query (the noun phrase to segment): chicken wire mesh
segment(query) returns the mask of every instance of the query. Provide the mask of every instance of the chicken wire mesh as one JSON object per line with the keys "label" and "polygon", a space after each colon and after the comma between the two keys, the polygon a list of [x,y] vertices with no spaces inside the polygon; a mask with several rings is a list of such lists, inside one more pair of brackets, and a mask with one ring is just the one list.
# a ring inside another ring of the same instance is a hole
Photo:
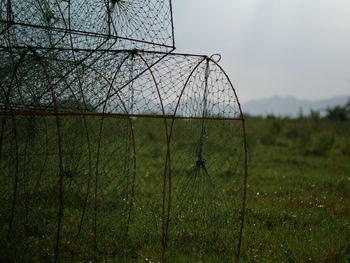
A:
{"label": "chicken wire mesh", "polygon": [[[0,186],[1,256],[5,262],[25,261],[108,261],[147,260],[177,262],[190,259],[225,262],[239,257],[244,215],[247,167],[244,121],[236,93],[228,77],[214,57],[171,53],[172,29],[171,1],[83,1],[42,1],[1,1],[0,94],[0,156],[1,182]],[[36,8],[50,11],[53,15],[62,14],[54,28],[47,28],[36,15]],[[124,7],[130,8],[132,21],[129,25],[121,13]],[[118,4],[117,12],[107,11]],[[139,8],[146,16],[137,14]]]}

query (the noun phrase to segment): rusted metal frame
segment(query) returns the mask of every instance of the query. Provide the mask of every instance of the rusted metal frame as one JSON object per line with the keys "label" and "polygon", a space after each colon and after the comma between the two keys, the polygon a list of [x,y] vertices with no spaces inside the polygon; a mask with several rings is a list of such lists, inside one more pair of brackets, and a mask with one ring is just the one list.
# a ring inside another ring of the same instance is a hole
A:
{"label": "rusted metal frame", "polygon": [[[128,41],[141,43],[156,46],[170,48],[174,48],[174,46],[171,46],[152,42],[148,41],[135,39],[131,38],[111,35],[98,33],[91,32],[78,30],[72,29],[74,30],[71,30],[72,33],[78,35],[89,36],[99,38],[104,38],[108,40],[110,39],[119,40],[124,40]],[[60,28],[48,26],[29,24],[28,23],[16,22],[14,21],[10,23],[14,26],[21,26],[40,29],[44,29],[58,32],[63,33],[68,30]],[[0,22],[9,22],[5,20],[4,20],[0,20]]]}
{"label": "rusted metal frame", "polygon": [[224,70],[216,61],[211,59],[212,62],[220,68],[223,73],[226,77],[234,93],[236,100],[237,103],[239,107],[241,122],[242,120],[242,126],[244,145],[243,144],[244,150],[244,165],[245,167],[244,171],[243,194],[242,206],[241,217],[241,222],[239,239],[236,259],[238,263],[240,255],[242,241],[243,237],[244,222],[245,218],[246,206],[247,186],[248,168],[248,154],[247,139],[246,132],[245,121],[240,103],[239,102],[236,92],[232,83],[226,72]]}
{"label": "rusted metal frame", "polygon": [[97,242],[97,209],[98,181],[99,163],[100,153],[101,141],[102,133],[103,121],[103,117],[101,117],[99,132],[98,137],[97,151],[96,158],[95,177],[94,197],[94,215],[93,219],[94,243],[94,248],[95,260],[97,260],[97,251],[98,247]]}
{"label": "rusted metal frame", "polygon": [[[175,56],[192,57],[205,58],[208,56],[204,55],[188,53],[176,53],[172,52],[176,49],[173,48],[169,51],[158,51],[135,49],[129,50],[131,49],[111,49],[113,48],[105,49],[100,49],[74,48],[52,47],[53,48],[45,47],[39,47],[31,46],[32,49],[48,50],[67,51],[86,52],[90,52],[121,53],[126,53],[133,52],[149,54],[156,54],[170,56]],[[18,50],[22,49],[28,49],[28,46],[15,46],[15,45],[11,47]],[[0,45],[0,48],[5,49],[9,49],[9,47]],[[213,61],[212,59],[209,60]]]}
{"label": "rusted metal frame", "polygon": [[[125,112],[125,117],[129,122],[130,129],[132,141],[133,151],[133,184],[135,183],[136,177],[136,151],[135,136],[131,117],[129,117],[130,115],[126,106],[119,94],[120,93],[116,93],[116,95],[121,103],[123,108]],[[129,56],[127,56],[123,62],[119,67],[113,78],[112,82],[114,82],[117,74],[119,71],[122,65],[126,60]],[[129,226],[130,218],[128,218],[127,221],[126,234],[127,234],[129,230]],[[131,217],[131,211],[132,205],[131,205],[129,210],[130,212],[129,216]],[[132,196],[134,196],[134,185],[132,191]],[[108,83],[108,80],[102,75],[101,74],[102,78],[104,78]],[[114,90],[112,83],[110,86],[110,88],[112,88]],[[105,116],[106,117],[111,117],[106,114]],[[107,99],[106,102],[107,104]]]}
{"label": "rusted metal frame", "polygon": [[51,90],[52,101],[54,106],[56,125],[57,133],[58,155],[59,167],[59,181],[58,179],[59,187],[59,196],[58,213],[57,230],[56,235],[55,254],[54,252],[55,258],[55,263],[59,262],[60,246],[62,220],[64,209],[64,181],[63,183],[64,175],[63,160],[62,151],[63,153],[62,146],[62,139],[61,126],[59,116],[57,113],[58,111],[58,107],[56,95],[52,84],[50,76],[48,72],[44,61],[42,61],[41,57],[34,52],[33,53],[36,58],[43,69],[46,78],[49,86]]}
{"label": "rusted metal frame", "polygon": [[172,40],[173,46],[175,49],[175,33],[174,24],[173,13],[172,0],[169,0],[170,8],[171,23],[172,29]]}
{"label": "rusted metal frame", "polygon": [[199,142],[200,148],[198,153],[196,153],[200,156],[196,156],[202,159],[203,145],[204,141],[205,127],[204,128],[205,122],[205,118],[207,115],[207,101],[208,87],[209,69],[209,58],[206,58],[206,63],[204,80],[204,84],[203,103],[202,113],[201,128],[200,140]]}
{"label": "rusted metal frame", "polygon": [[[97,213],[98,183],[98,178],[99,168],[101,144],[102,133],[104,117],[107,116],[102,114],[101,117],[99,131],[97,146],[96,164],[95,171],[95,178],[94,199],[94,250],[96,258],[97,256],[97,252],[98,248],[97,243]],[[131,54],[128,54],[124,59],[117,69],[112,79],[112,82],[110,83],[110,87],[107,93],[107,94],[106,98],[112,90],[114,81],[115,81],[116,77],[124,63]],[[106,109],[106,107],[108,100],[107,98],[104,102],[103,109],[103,113]]]}
{"label": "rusted metal frame", "polygon": [[[190,79],[199,66],[206,58],[203,58],[192,70],[189,75],[185,82],[178,99],[173,115],[173,118],[171,118],[171,121],[169,134],[167,144],[167,155],[170,156],[170,146],[173,129],[175,120],[176,113],[178,108],[184,92]],[[168,201],[168,210],[166,222],[169,222],[170,220],[171,199],[172,181],[171,172],[170,174],[169,172],[168,185],[169,196]]]}
{"label": "rusted metal frame", "polygon": [[[136,174],[136,147],[134,129],[133,125],[132,120],[129,116],[127,119],[128,120],[131,139],[132,148],[133,156],[133,172],[132,189],[130,202],[130,206],[127,210],[128,216],[126,223],[126,230],[125,234],[127,235],[129,230],[131,215],[132,208],[135,188]],[[109,94],[111,90],[114,90],[113,84],[114,84],[116,78],[119,71],[124,63],[129,57],[134,55],[131,53],[126,57],[125,57],[123,61],[118,68],[118,69],[114,76],[108,92]],[[129,115],[128,109],[124,102],[120,96],[119,93],[115,93],[121,103],[126,115],[130,116]],[[103,111],[104,111],[108,100],[107,101],[106,99],[105,104]],[[127,169],[126,173],[129,173],[128,168]],[[129,154],[130,156],[130,151]]]}
{"label": "rusted metal frame", "polygon": [[128,234],[130,222],[131,220],[131,213],[133,204],[133,200],[135,191],[136,171],[136,148],[135,137],[134,128],[132,123],[132,119],[133,118],[129,117],[130,115],[126,106],[119,94],[118,92],[116,95],[121,103],[127,116],[126,119],[127,119],[129,123],[132,141],[133,153],[133,181],[132,190],[131,197],[132,195],[127,222],[126,233]]}
{"label": "rusted metal frame", "polygon": [[108,2],[109,1],[103,1],[105,4],[107,10],[107,14],[108,18],[107,17],[108,29],[108,34],[110,37],[111,33],[111,26],[110,28],[111,22],[111,16],[110,12],[111,12]]}
{"label": "rusted metal frame", "polygon": [[[85,60],[86,60],[91,56],[101,50],[98,48],[102,46],[109,40],[107,39],[99,45],[96,49],[93,49],[89,52],[92,52],[86,56],[81,60],[79,60],[79,63],[76,63],[74,68],[70,70],[63,75],[60,76],[61,78],[53,84],[56,85],[61,82],[64,78],[73,72],[77,68],[81,65],[82,65]],[[96,61],[106,53],[109,49],[105,49],[107,50],[101,51],[103,53],[98,56],[98,59],[95,59],[88,67],[92,66]],[[71,51],[73,52],[77,50],[71,48],[66,50],[67,51]],[[114,42],[110,44],[110,48],[115,44],[117,40],[114,41]],[[70,85],[67,85],[67,89],[70,89]],[[61,92],[61,93],[65,91],[66,91],[66,89],[62,91]],[[46,93],[44,93],[40,96],[42,96]],[[73,81],[72,83],[74,83]]]}
{"label": "rusted metal frame", "polygon": [[[129,229],[130,225],[132,208],[133,208],[134,198],[135,191],[136,173],[136,149],[135,136],[134,129],[131,118],[128,118],[130,129],[132,141],[133,161],[133,174],[132,185],[130,202],[130,206],[128,210],[128,216],[126,224],[126,234],[128,234]],[[119,93],[117,96],[119,97]],[[125,105],[124,106],[126,109]]]}
{"label": "rusted metal frame", "polygon": [[[58,80],[54,83],[51,84],[54,86],[55,86],[62,81],[70,74],[74,71],[76,67],[80,65],[91,56],[97,52],[99,48],[100,47],[104,45],[104,43],[108,41],[109,40],[105,40],[100,46],[96,48],[96,50],[91,52],[91,53],[86,56],[81,60],[79,62],[75,67],[67,72],[63,75],[61,75],[59,80]],[[38,96],[38,100],[39,100],[45,95],[47,91],[44,92]],[[29,49],[33,52],[35,52],[36,48],[30,47],[26,47]],[[102,52],[102,55],[99,56],[101,57],[105,52]],[[64,89],[62,92],[65,91]],[[67,90],[69,88],[68,86]]]}
{"label": "rusted metal frame", "polygon": [[[51,58],[47,58],[41,55],[39,56],[36,52],[35,50],[30,47],[28,47],[27,51],[31,51],[34,55],[35,53],[34,57],[36,56],[40,57],[41,60],[44,61],[44,59],[48,59],[51,60]],[[46,63],[47,68],[49,68],[60,76],[60,72],[56,69],[47,64]],[[18,94],[20,95],[20,99],[21,97],[23,103],[17,105],[25,105],[22,98],[22,93],[21,89],[18,89]],[[38,104],[40,103],[38,102],[40,99],[40,98],[36,98]],[[67,86],[69,90],[70,88],[70,87],[67,82]],[[46,90],[44,94],[49,91]],[[58,42],[62,40],[58,40]],[[49,52],[50,51],[46,52],[49,53]],[[24,81],[23,81],[24,83],[26,82]],[[36,106],[38,106],[37,105],[33,105]]]}
{"label": "rusted metal frame", "polygon": [[[170,147],[169,140],[169,135],[167,119],[163,117],[166,136],[166,141],[167,145],[166,158],[164,170],[163,181],[163,190],[162,213],[162,223],[163,223],[162,227],[163,231],[162,242],[163,247],[162,256],[163,261],[164,259],[165,253],[167,248],[168,232],[169,224],[169,220],[165,219],[169,217],[167,216],[166,215],[166,201],[170,202],[170,199],[166,200],[166,193],[167,177],[170,177],[171,169]],[[152,69],[145,59],[140,55],[138,54],[142,60],[148,68],[151,75],[156,88],[158,97],[160,102],[162,114],[164,116],[166,115],[165,112],[162,98],[160,92],[158,84],[155,77]]]}
{"label": "rusted metal frame", "polygon": [[[204,57],[192,70],[189,75],[185,82],[185,83],[182,89],[179,97],[173,114],[171,118],[172,120],[170,134],[169,139],[170,141],[171,137],[173,126],[175,119],[177,119],[176,113],[183,95],[185,88],[186,88],[189,81],[195,71],[199,66],[201,63],[207,59],[207,57]],[[202,117],[191,117],[188,119],[202,119]],[[212,119],[216,119],[220,120],[223,118],[210,118]]]}
{"label": "rusted metal frame", "polygon": [[[87,59],[92,55],[96,53],[97,52],[92,51],[91,53],[81,60],[75,63],[74,67],[63,75],[62,75],[58,73],[58,74],[60,77],[60,79],[53,84],[56,85],[60,83],[62,80],[63,82],[65,78],[73,72],[76,71],[79,66],[83,64],[83,62]],[[61,91],[61,93],[57,95],[59,95],[66,91],[67,90],[71,90],[71,85],[75,83],[76,79],[80,77],[78,76],[77,78],[73,79],[69,85],[67,82],[67,87]],[[98,58],[98,59],[93,60],[93,61],[88,67],[92,66],[94,64],[98,61],[99,58],[103,56],[105,52],[103,52]],[[40,96],[44,96],[46,94],[44,93]],[[69,50],[73,52],[75,51],[73,50]],[[71,93],[75,96],[73,92]],[[84,66],[86,66],[85,64]],[[57,74],[57,71],[56,72]]]}
{"label": "rusted metal frame", "polygon": [[[117,33],[117,31],[112,19],[111,14],[111,10],[109,5],[109,1],[104,0],[104,2],[106,6],[108,18],[107,22],[108,24],[108,36],[111,37],[112,35],[111,24],[113,28],[115,33]],[[118,37],[116,34],[115,37]]]}
{"label": "rusted metal frame", "polygon": [[[49,68],[57,74],[61,79],[59,80],[64,81],[65,81],[65,75],[60,74],[60,71],[55,68],[52,67],[48,65],[47,64],[48,68]],[[75,79],[69,84],[67,81],[66,84],[67,88],[63,91],[65,91],[68,89],[76,100],[77,100],[76,96],[72,89],[71,88],[72,83],[75,83]],[[26,108],[31,107],[38,107],[37,105],[30,104],[26,104],[22,103],[24,104],[16,104],[16,106],[21,106]],[[75,67],[70,71],[72,72],[78,68],[79,64],[80,63],[76,63],[78,66]],[[84,105],[86,106],[85,98],[83,93],[81,88],[81,90],[81,93],[82,91]],[[50,58],[48,57],[41,56],[40,55],[41,59],[46,59],[50,60]],[[80,84],[80,78],[77,74],[78,78],[77,76],[76,80],[77,78]],[[39,106],[39,109],[41,111],[43,110],[42,106]],[[47,90],[41,95],[42,97],[46,92],[47,94]],[[29,50],[33,50],[30,46],[28,49]],[[73,56],[75,60],[75,56],[73,52]],[[86,110],[82,108],[81,108],[80,110]],[[46,108],[50,108],[48,105]],[[80,89],[81,87],[80,85]]]}
{"label": "rusted metal frame", "polygon": [[[107,98],[106,96],[106,100],[108,100],[127,86],[132,82],[149,70],[146,67],[146,69],[142,71],[142,72],[138,74],[132,79],[128,81],[128,82],[118,89],[114,90],[113,94],[112,92]],[[152,67],[158,63],[163,59],[169,55],[169,53],[163,53],[164,56],[159,59],[151,65],[149,66]],[[100,106],[105,102],[103,101],[94,107],[94,109],[98,108]],[[130,51],[129,49],[128,53],[134,53],[139,51],[135,50]],[[157,53],[156,51],[155,53]]]}
{"label": "rusted metal frame", "polygon": [[[132,195],[132,199],[131,203],[133,203],[134,190],[136,177],[136,150],[135,137],[134,130],[132,122],[131,114],[129,113],[127,108],[125,104],[120,96],[118,92],[114,94],[118,97],[118,98],[121,103],[125,113],[123,118],[126,118],[129,122],[130,129],[132,141],[133,153],[133,178]],[[108,92],[109,94],[111,89],[116,90],[113,88],[113,84],[120,69],[129,56],[133,54],[129,52],[128,51],[129,54],[120,65],[117,70],[112,79],[112,83],[110,84],[110,88]],[[129,213],[127,221],[126,233],[128,233],[129,229],[129,225],[130,221],[132,208],[133,204],[130,205]],[[109,80],[105,78],[106,77],[102,75],[100,76],[106,80],[106,82],[109,82]],[[107,99],[103,102],[105,102],[104,109],[108,100]],[[112,117],[107,114],[104,115],[104,117]],[[100,74],[99,72],[96,73]],[[103,115],[98,115],[101,116]]]}
{"label": "rusted metal frame", "polygon": [[[43,112],[44,109],[48,109],[50,108],[49,106],[45,107],[41,106],[37,108],[36,109],[37,105],[33,105],[27,104],[23,107],[26,108],[32,108],[32,110],[39,110],[37,111]],[[108,83],[109,83],[109,80],[102,74],[94,68],[90,67],[90,65],[83,65],[86,67],[93,71],[93,72],[97,74],[102,78]],[[71,114],[73,115],[83,115],[90,116],[92,115],[85,114],[87,112],[83,111],[86,112],[83,114],[82,112],[79,113],[75,112]],[[24,106],[19,104],[17,104],[16,103],[17,109],[16,108],[17,112],[20,107],[17,106],[22,106]],[[55,69],[51,69],[54,70],[55,72]],[[74,71],[74,70],[75,69],[71,70]],[[57,70],[56,73],[58,73]],[[14,105],[16,105],[15,104],[11,104]],[[103,115],[98,115],[101,116]],[[32,111],[34,112],[36,111]],[[94,116],[96,116],[95,114]],[[68,86],[68,83],[67,84]]]}
{"label": "rusted metal frame", "polygon": [[12,9],[11,0],[7,0],[7,4],[6,8],[7,14],[6,13],[7,19],[8,20],[0,20],[0,23],[6,23],[7,25],[5,29],[4,29],[0,32],[0,36],[6,32],[13,24],[12,15]]}
{"label": "rusted metal frame", "polygon": [[86,194],[84,200],[83,211],[80,220],[78,230],[74,238],[76,241],[80,234],[81,230],[85,215],[90,188],[91,183],[92,169],[91,144],[90,139],[87,122],[86,119],[86,115],[78,115],[83,117],[83,123],[85,131],[88,149],[88,171],[89,169],[88,182],[86,188]]}
{"label": "rusted metal frame", "polygon": [[214,60],[210,58],[208,59],[215,64],[215,65],[219,67],[219,68],[225,76],[227,79],[231,87],[233,92],[234,92],[235,98],[239,108],[240,114],[242,119],[244,119],[242,110],[240,102],[239,102],[237,94],[234,88],[234,86],[232,82],[227,74],[223,68]]}
{"label": "rusted metal frame", "polygon": [[[51,47],[44,49],[47,50],[47,54],[48,53],[53,50],[54,50],[56,45],[62,41],[66,36],[68,32],[66,29],[65,31],[61,31],[65,34],[59,38]],[[38,49],[40,49],[40,47],[34,47],[26,45],[25,48]],[[59,8],[60,13],[62,17],[62,19],[64,16],[60,7]],[[16,24],[15,22],[11,20],[11,25],[15,25]],[[12,45],[12,48],[18,49],[19,48]],[[50,29],[49,25],[46,29],[46,30],[50,30]],[[66,23],[67,22],[63,19],[65,25],[67,27]],[[57,3],[57,0],[56,1]],[[12,9],[11,10],[12,12]]]}
{"label": "rusted metal frame", "polygon": [[[203,104],[202,117],[204,119],[207,115],[207,105],[208,101],[207,100],[208,90],[208,86],[209,70],[209,58],[206,58],[206,64],[204,80],[205,83],[204,84],[205,88],[204,86],[203,100]],[[203,125],[205,124],[203,123],[202,123]]]}
{"label": "rusted metal frame", "polygon": [[[64,81],[67,86],[66,90],[67,89],[68,89],[74,98],[76,101],[77,99],[77,98],[74,92],[71,88],[71,86],[67,81],[66,83],[65,78],[63,78],[62,81]],[[46,63],[47,68],[48,68],[53,71],[59,76],[61,77],[62,76],[59,71],[55,68],[47,64]],[[84,95],[83,98],[84,106],[86,106],[85,100],[84,99]],[[43,61],[45,57],[40,56],[41,60]],[[83,108],[79,108],[79,110],[83,111],[84,110]],[[78,80],[80,80],[80,78],[78,75]],[[76,81],[72,82],[70,83],[76,83],[74,82]],[[47,58],[45,59],[49,59],[51,58]],[[76,68],[73,69],[73,70],[74,71]],[[47,92],[46,90],[45,94]],[[23,103],[22,105],[24,105]],[[81,91],[82,93],[82,90]],[[57,98],[57,95],[56,96]]]}
{"label": "rusted metal frame", "polygon": [[[15,166],[14,185],[13,192],[12,203],[9,222],[9,227],[7,235],[8,241],[11,237],[11,236],[15,214],[16,207],[17,203],[17,193],[19,177],[19,149],[17,135],[17,130],[14,110],[10,109],[10,112],[12,123],[13,136],[15,144]],[[13,88],[13,83],[16,78],[17,81],[17,73],[18,69],[27,53],[26,51],[22,53],[19,60],[15,67],[14,71],[12,75],[8,91],[4,91],[7,103],[5,105],[5,110],[9,106],[10,94]],[[0,154],[0,161],[1,159],[3,135],[5,124],[6,119],[4,118],[2,125],[1,137]],[[10,52],[11,58],[13,61],[13,52],[10,47]],[[8,42],[10,42],[10,38],[8,38]],[[10,45],[11,47],[11,42]]]}
{"label": "rusted metal frame", "polygon": [[[185,91],[190,80],[194,73],[203,62],[207,60],[207,57],[203,57],[203,59],[197,63],[197,64],[192,70],[186,80],[182,89],[176,105],[173,115],[175,117],[182,98],[183,94]],[[171,124],[169,139],[169,144],[170,144],[173,128],[174,126],[175,118],[173,118]],[[203,120],[203,116],[199,117],[198,117],[195,119],[202,120]],[[171,190],[171,186],[170,184],[170,188]],[[171,182],[170,183],[171,185]],[[170,202],[169,203],[170,205]]]}
{"label": "rusted metal frame", "polygon": [[[174,111],[173,116],[174,117],[176,116],[176,113],[180,104],[183,94],[190,80],[194,73],[201,64],[205,61],[207,61],[207,57],[205,57],[200,61],[199,61],[197,65],[193,68],[186,80],[180,94]],[[173,118],[172,117],[171,128],[170,126],[169,142],[168,140],[169,147],[170,149],[170,143],[173,130],[174,124],[176,118]],[[171,191],[172,186],[171,182],[171,178],[170,176],[169,184],[169,188]],[[202,117],[199,117],[196,119],[203,120],[203,115]],[[170,210],[170,205],[171,203],[169,199],[169,201],[169,212]],[[170,214],[168,219],[169,221],[170,219]]]}
{"label": "rusted metal frame", "polygon": [[[133,114],[111,113],[86,112],[80,113],[82,112],[64,111],[58,112],[56,113],[52,111],[42,111],[41,112],[39,108],[37,111],[15,111],[17,115],[38,115],[51,116],[55,115],[68,116],[66,115],[73,116],[78,116],[82,115],[89,116],[99,116],[119,118],[127,118],[132,117],[163,119],[163,118],[168,119],[172,119],[195,120],[200,120],[204,118],[200,117],[185,116],[167,115],[163,115],[141,114]],[[213,120],[234,121],[242,121],[242,118],[220,117],[206,117],[205,120]],[[10,115],[9,111],[0,110],[0,115]]]}
{"label": "rusted metal frame", "polygon": [[[19,107],[23,107],[27,108],[30,107],[35,108],[33,107],[38,107],[38,105],[32,104],[25,104],[22,98],[22,93],[21,89],[17,89],[18,93],[19,94],[21,99],[22,99],[22,103],[18,104],[19,103],[9,103],[13,106],[14,106],[18,107],[15,109],[21,108]],[[34,50],[30,47],[25,49],[24,50],[22,55],[21,53],[17,52],[17,53],[20,57],[21,60],[21,56],[23,56],[23,54],[28,54],[27,53],[32,50]],[[8,54],[9,52],[12,57],[13,53],[12,48],[9,48],[5,50]],[[25,80],[22,79],[22,80],[17,79],[17,83],[21,83],[16,86],[19,86],[24,82],[25,84]],[[51,58],[47,58],[42,55],[41,54],[41,58],[45,59],[49,59]],[[53,68],[50,68],[55,71],[59,74],[58,71]],[[14,63],[15,62],[11,63],[14,64]],[[6,110],[6,107],[5,108]]]}
{"label": "rusted metal frame", "polygon": [[[77,233],[75,236],[75,240],[79,237],[82,227],[86,211],[87,204],[89,195],[91,182],[92,170],[91,144],[90,139],[86,117],[85,115],[81,115],[83,119],[84,126],[86,137],[88,149],[88,169],[89,173],[88,177],[88,181],[86,189],[86,193],[84,201],[83,209],[80,220]],[[76,72],[79,86],[85,108],[86,108],[86,103],[84,94],[82,88],[82,84],[78,69],[79,66],[76,67]],[[68,7],[68,24],[67,26],[65,19],[65,24],[68,29],[70,33],[71,31],[71,5],[69,2]],[[75,48],[74,47],[73,42],[72,35],[73,34],[69,33],[70,43],[72,49]],[[72,54],[73,58],[75,64],[78,64],[76,59],[75,52],[72,50]],[[83,109],[81,109],[81,112],[83,112]]]}
{"label": "rusted metal frame", "polygon": [[12,24],[12,22],[8,22],[6,28],[4,29],[0,32],[0,36],[5,33],[11,28]]}
{"label": "rusted metal frame", "polygon": [[[20,58],[17,64],[14,69],[14,71],[12,75],[10,83],[9,88],[7,91],[3,90],[5,95],[5,98],[7,102],[5,105],[5,109],[3,110],[7,111],[8,109],[8,105],[11,105],[11,103],[9,103],[10,98],[10,94],[12,90],[13,83],[16,77],[17,72],[26,55],[27,55],[27,51],[25,51],[20,57]],[[6,121],[5,117],[2,122],[2,125],[0,137],[0,159],[1,161],[2,151],[3,139],[4,133],[4,129]],[[12,109],[11,107],[10,112],[10,114],[13,114]]]}
{"label": "rusted metal frame", "polygon": [[[64,22],[66,29],[67,29],[66,21],[65,21],[63,12],[62,11],[59,4],[58,4],[57,0],[55,0],[56,3],[58,7],[61,17]],[[67,32],[65,29],[64,35],[50,47],[49,51],[50,51],[52,47],[57,45],[60,41],[61,43],[62,38],[63,40],[67,34]],[[45,26],[48,27],[46,30],[51,31],[50,28],[50,26]],[[47,21],[44,21],[44,23],[47,23]],[[41,11],[43,11],[42,9]]]}
{"label": "rusted metal frame", "polygon": [[[50,50],[51,52],[53,47],[54,47],[63,40],[66,36],[68,32],[66,31],[65,31],[62,37],[59,38],[49,49],[47,53],[49,53]],[[66,22],[64,18],[64,15],[61,9],[59,3],[58,5],[57,0],[55,0],[61,15],[62,19],[64,22],[66,29],[67,27],[67,26]],[[69,5],[70,7],[70,2]]]}
{"label": "rusted metal frame", "polygon": [[196,154],[198,159],[197,162],[200,161],[200,165],[199,168],[202,168],[207,176],[213,188],[215,188],[215,185],[214,185],[211,177],[205,164],[205,160],[203,157],[203,149],[204,139],[206,131],[205,127],[205,123],[207,115],[207,110],[208,97],[207,99],[208,93],[208,82],[210,71],[209,58],[206,58],[205,72],[204,79],[204,85],[203,100],[202,117],[201,124],[201,128],[199,142],[198,141],[199,148]]}
{"label": "rusted metal frame", "polygon": [[[9,112],[11,117],[12,123],[13,136],[15,144],[15,165],[14,186],[13,193],[11,210],[9,218],[9,227],[7,235],[7,239],[9,240],[11,236],[15,214],[16,207],[17,203],[17,193],[18,183],[19,177],[18,179],[19,167],[19,150],[17,136],[17,129],[16,125],[15,114],[11,107]],[[7,102],[5,105],[5,109],[6,111],[9,104],[10,98],[10,94],[13,88],[14,81],[17,77],[17,72],[21,64],[27,53],[28,52],[24,52],[20,57],[20,58],[14,69],[11,79],[8,91],[4,90],[5,98]],[[0,140],[0,161],[2,158],[2,150],[4,131],[6,122],[6,118],[4,116],[2,123],[1,135]],[[11,54],[12,56],[12,51]]]}
{"label": "rusted metal frame", "polygon": [[[22,83],[26,83],[26,81],[22,79],[17,78],[17,74],[15,77],[16,77],[16,82],[19,83],[15,86],[17,86],[17,91],[19,95],[19,99],[20,97],[22,104],[21,102],[22,106],[24,103],[23,96],[21,88]],[[29,50],[25,50],[24,52],[28,53]],[[13,54],[12,49],[11,51],[11,57]]]}
{"label": "rusted metal frame", "polygon": [[[60,5],[58,1],[59,0],[55,0],[56,4],[58,7],[59,11],[61,15],[61,17],[63,21],[66,28],[67,28],[67,24],[65,19],[64,18],[64,13],[63,13]],[[70,1],[68,1],[68,8],[70,11]],[[70,21],[70,14],[69,12],[68,18]]]}
{"label": "rusted metal frame", "polygon": [[13,21],[12,5],[12,0],[7,0],[7,17],[8,21],[12,23]]}
{"label": "rusted metal frame", "polygon": [[[126,206],[127,210],[126,231],[126,236],[128,233],[131,219],[131,215],[134,202],[135,187],[136,179],[136,160],[137,162],[136,155],[136,148],[135,135],[133,123],[132,118],[128,118],[128,121],[130,129],[131,140],[133,157],[132,156],[133,162],[132,183],[131,189],[130,206]],[[117,92],[117,96],[119,100],[122,104],[125,112],[129,114],[128,109],[118,93]],[[128,151],[129,159],[130,157],[130,149],[129,142],[127,142],[126,147],[126,151]],[[130,79],[134,79],[132,78],[133,72],[133,63],[130,72]],[[137,53],[133,52],[130,54],[133,61],[135,55],[137,55]],[[127,166],[126,171],[126,175],[128,180],[129,169],[129,166]],[[128,181],[127,183],[127,192],[128,190]],[[134,92],[132,89],[132,93]],[[133,100],[133,96],[132,94],[132,98]],[[133,84],[133,82],[130,83]],[[133,85],[132,88],[133,90]]]}
{"label": "rusted metal frame", "polygon": [[[126,230],[125,235],[127,235],[129,227],[128,224],[129,216],[131,212],[128,208],[128,203],[129,199],[128,197],[129,185],[129,181],[131,148],[133,148],[133,176],[135,179],[136,173],[136,151],[134,133],[133,126],[133,122],[131,118],[128,118],[127,121],[130,128],[131,129],[127,129],[125,136],[124,161],[125,165],[124,166],[124,174],[121,181],[122,185],[123,193],[124,197],[127,201],[125,206],[123,206],[123,214],[127,214],[125,225],[126,223]],[[134,98],[135,100],[134,93],[135,93],[134,88],[134,82],[131,82],[127,90],[129,94],[130,98],[124,103],[118,93],[118,98],[122,103],[125,113],[133,113],[134,105]],[[125,66],[128,68],[128,80],[133,79],[134,63],[136,53],[131,51],[131,60],[130,58],[131,63],[129,63]],[[122,232],[122,223],[121,226],[121,234]],[[122,217],[121,222],[124,221]],[[135,182],[133,179],[133,185]]]}

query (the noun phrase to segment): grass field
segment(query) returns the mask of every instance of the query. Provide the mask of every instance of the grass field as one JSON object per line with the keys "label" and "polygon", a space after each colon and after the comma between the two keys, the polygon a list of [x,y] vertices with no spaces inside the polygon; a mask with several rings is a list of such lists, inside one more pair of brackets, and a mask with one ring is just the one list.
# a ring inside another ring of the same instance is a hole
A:
{"label": "grass field", "polygon": [[250,146],[250,159],[248,189],[248,203],[244,236],[244,251],[240,262],[350,262],[350,149],[349,122],[333,122],[325,120],[282,120],[273,118],[265,120],[253,119],[247,121]]}
{"label": "grass field", "polygon": [[[249,153],[249,169],[247,205],[240,262],[350,262],[350,149],[349,122],[338,122],[316,119],[305,119],[295,120],[270,118],[266,119],[248,118],[247,123]],[[162,253],[162,229],[164,213],[162,206],[163,175],[166,152],[166,139],[163,120],[133,120],[135,141],[130,140],[129,120],[105,119],[100,142],[101,153],[97,153],[100,119],[89,119],[89,124],[85,128],[83,120],[72,117],[61,122],[63,142],[64,204],[60,237],[60,257],[62,262],[145,262],[145,258],[158,262]],[[229,262],[233,260],[237,247],[242,194],[243,160],[242,142],[239,124],[217,121],[206,124],[206,135],[203,149],[199,148],[201,121],[177,121],[174,130],[172,148],[172,211],[170,220],[167,262]],[[17,139],[8,136],[13,132],[13,121],[9,118],[3,128],[6,140],[2,148],[1,177],[1,262],[49,262],[54,260],[54,253],[59,205],[59,185],[57,169],[57,141],[54,118],[41,117],[36,121],[16,117]],[[134,143],[136,147],[137,165],[134,171]],[[209,175],[199,166],[207,162]],[[95,230],[98,246],[93,244]],[[202,159],[198,154],[202,149],[205,154]],[[18,158],[10,154],[18,151]],[[96,164],[97,155],[102,162]],[[17,189],[14,200],[14,184]]]}

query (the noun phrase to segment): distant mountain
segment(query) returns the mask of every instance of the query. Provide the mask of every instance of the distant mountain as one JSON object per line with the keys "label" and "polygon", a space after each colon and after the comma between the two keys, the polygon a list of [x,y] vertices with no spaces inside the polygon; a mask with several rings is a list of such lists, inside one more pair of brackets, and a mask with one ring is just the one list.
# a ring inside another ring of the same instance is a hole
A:
{"label": "distant mountain", "polygon": [[346,96],[339,96],[327,99],[317,100],[308,100],[298,99],[290,96],[286,97],[275,96],[269,98],[256,100],[252,100],[242,105],[243,112],[252,115],[260,115],[265,116],[269,114],[273,114],[277,116],[287,116],[294,117],[298,116],[302,109],[303,115],[308,115],[311,109],[319,111],[324,114],[327,107],[332,107],[340,105],[345,105],[349,99],[350,95]]}

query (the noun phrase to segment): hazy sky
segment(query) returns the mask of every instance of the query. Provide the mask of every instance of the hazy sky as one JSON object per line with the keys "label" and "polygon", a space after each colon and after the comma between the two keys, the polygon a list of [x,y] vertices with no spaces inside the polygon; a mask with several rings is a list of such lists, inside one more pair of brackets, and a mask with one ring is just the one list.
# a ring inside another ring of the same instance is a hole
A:
{"label": "hazy sky", "polygon": [[241,103],[252,99],[269,97],[275,95],[287,96],[291,95],[299,98],[310,99],[320,99],[340,95],[350,95],[350,0],[173,0],[177,52],[207,54],[220,53],[222,57],[221,63],[235,85]]}

